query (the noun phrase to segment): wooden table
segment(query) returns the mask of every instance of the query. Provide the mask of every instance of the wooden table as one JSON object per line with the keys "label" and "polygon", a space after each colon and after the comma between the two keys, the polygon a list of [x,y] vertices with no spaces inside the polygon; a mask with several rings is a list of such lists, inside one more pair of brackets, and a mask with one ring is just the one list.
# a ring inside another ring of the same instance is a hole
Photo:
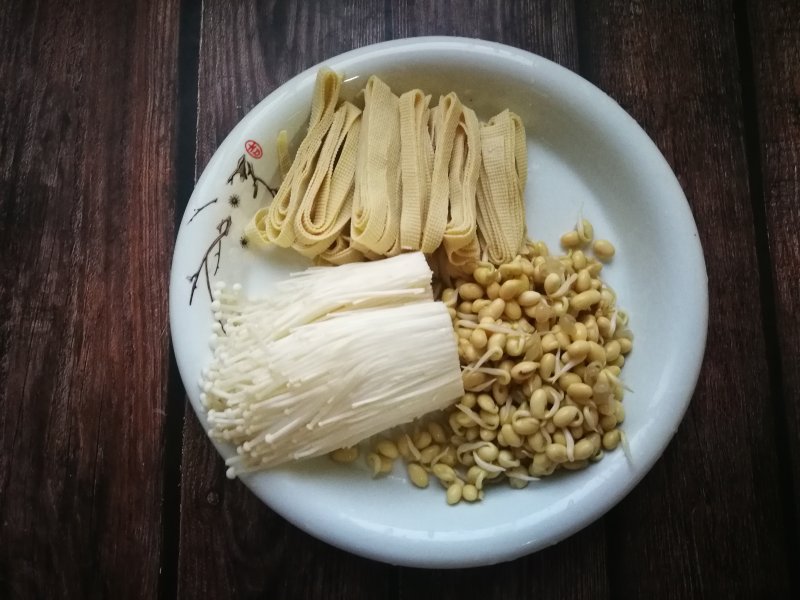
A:
{"label": "wooden table", "polygon": [[[465,2],[439,0],[270,2],[206,0],[201,7],[186,0],[45,2],[10,0],[0,10],[0,326],[0,597],[325,598],[573,598],[800,597],[798,502],[800,490],[800,1],[783,0],[721,2],[680,0]],[[218,458],[188,406],[170,348],[167,307],[168,273],[176,228],[197,176],[232,126],[269,92],[298,72],[332,55],[380,40],[430,34],[460,35],[495,40],[536,52],[579,73],[615,98],[653,136],[687,193],[701,236],[709,272],[710,320],[705,365],[688,413],[666,453],[636,489],[604,518],[560,544],[511,563],[462,571],[430,571],[393,567],[349,555],[302,533],[265,507],[238,482],[227,481]]]}

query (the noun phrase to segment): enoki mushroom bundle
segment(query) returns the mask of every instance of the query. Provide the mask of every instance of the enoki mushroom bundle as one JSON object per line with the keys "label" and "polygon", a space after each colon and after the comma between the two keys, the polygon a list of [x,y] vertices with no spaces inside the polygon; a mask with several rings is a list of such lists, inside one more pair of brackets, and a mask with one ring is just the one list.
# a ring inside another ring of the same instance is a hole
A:
{"label": "enoki mushroom bundle", "polygon": [[341,77],[325,68],[318,75],[313,96],[308,130],[290,166],[285,133],[279,139],[279,160],[283,181],[271,205],[258,211],[246,229],[246,236],[257,247],[273,244],[293,249],[324,264],[340,264],[395,255],[403,251],[421,250],[430,255],[442,247],[451,266],[472,265],[482,258],[498,264],[511,260],[525,246],[524,191],[527,174],[526,136],[520,117],[506,110],[484,123],[452,93],[440,98],[436,106],[431,107],[431,97],[417,88],[398,96],[378,77],[370,77],[363,91],[363,110],[348,102],[339,102]]}
{"label": "enoki mushroom bundle", "polygon": [[355,444],[375,434],[447,406],[464,394],[458,355],[448,309],[440,302],[433,302],[430,283],[432,273],[421,253],[409,253],[379,262],[312,268],[281,283],[276,293],[264,300],[248,301],[240,297],[240,288],[218,288],[212,307],[218,320],[213,361],[204,373],[202,399],[208,411],[211,437],[236,444],[238,454],[227,461],[229,477],[331,452]]}

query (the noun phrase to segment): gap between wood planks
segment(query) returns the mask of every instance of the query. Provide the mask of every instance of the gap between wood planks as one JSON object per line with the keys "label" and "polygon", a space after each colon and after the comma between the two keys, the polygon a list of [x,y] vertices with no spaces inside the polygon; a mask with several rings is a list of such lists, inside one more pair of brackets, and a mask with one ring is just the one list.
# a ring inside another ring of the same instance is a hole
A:
{"label": "gap between wood planks", "polygon": [[793,496],[792,470],[790,463],[790,432],[785,417],[786,411],[783,393],[783,372],[777,322],[775,291],[772,276],[773,268],[769,245],[766,212],[766,200],[760,150],[761,146],[753,55],[747,0],[735,0],[733,4],[734,27],[740,71],[742,118],[744,129],[745,154],[748,171],[749,190],[752,208],[757,261],[760,279],[759,292],[768,372],[769,390],[775,427],[774,438],[779,464],[779,490],[785,522],[784,532],[788,573],[795,574],[790,580],[796,595],[800,594],[798,579],[793,561],[800,553],[800,544],[794,535],[797,530],[797,517]]}
{"label": "gap between wood planks", "polygon": [[[201,24],[202,3],[191,0],[181,0],[179,21],[177,109],[177,127],[175,163],[176,192],[174,222],[174,231],[176,236],[195,183],[198,77],[199,73],[199,44]],[[159,599],[177,598],[178,564],[180,545],[181,473],[182,434],[185,415],[186,395],[177,364],[172,343],[170,338],[170,359],[168,372],[163,480],[162,519],[162,544],[158,589]]]}

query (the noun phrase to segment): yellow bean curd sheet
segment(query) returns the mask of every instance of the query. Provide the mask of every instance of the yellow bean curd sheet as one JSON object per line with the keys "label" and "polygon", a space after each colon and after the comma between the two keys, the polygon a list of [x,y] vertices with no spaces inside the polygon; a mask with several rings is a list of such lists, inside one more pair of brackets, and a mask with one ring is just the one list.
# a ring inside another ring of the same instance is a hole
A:
{"label": "yellow bean curd sheet", "polygon": [[397,96],[382,80],[372,75],[357,98],[364,106],[340,99],[342,76],[323,68],[316,77],[307,132],[292,161],[285,131],[277,140],[279,165],[283,179],[272,204],[257,211],[245,230],[254,247],[273,245],[289,247],[321,264],[340,264],[395,255],[403,251],[444,252],[450,265],[457,268],[485,260],[500,264],[511,260],[523,249],[525,240],[524,191],[527,175],[526,131],[519,117],[507,109],[482,124],[473,110],[463,104],[454,92],[440,97],[436,106],[431,107],[431,96],[416,88]]}

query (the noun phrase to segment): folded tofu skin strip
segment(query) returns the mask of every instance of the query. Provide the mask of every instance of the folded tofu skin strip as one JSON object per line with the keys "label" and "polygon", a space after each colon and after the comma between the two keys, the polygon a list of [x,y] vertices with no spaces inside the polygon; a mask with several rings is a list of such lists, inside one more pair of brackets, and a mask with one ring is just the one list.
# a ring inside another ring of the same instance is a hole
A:
{"label": "folded tofu skin strip", "polygon": [[477,195],[477,221],[482,243],[490,261],[497,264],[511,261],[519,252],[524,243],[525,236],[524,205],[523,193],[527,175],[527,153],[524,127],[518,117],[507,110],[494,117],[487,123],[481,126],[481,152],[482,158]]}
{"label": "folded tofu skin strip", "polygon": [[337,265],[394,256],[401,252],[420,251],[429,256],[441,249],[453,269],[465,268],[484,260],[498,265],[511,260],[525,247],[524,190],[527,177],[526,133],[520,118],[508,109],[484,122],[452,92],[439,98],[434,107],[431,96],[417,88],[398,95],[378,77],[370,76],[361,94],[352,102],[340,99],[342,76],[328,69],[321,69],[315,82],[307,131],[292,159],[285,131],[277,137],[277,154],[282,183],[270,205],[258,210],[244,230],[253,248],[264,248],[272,244],[293,249],[320,264]]}
{"label": "folded tofu skin strip", "polygon": [[364,91],[364,108],[356,170],[352,215],[350,230],[352,246],[361,251],[382,256],[392,256],[400,252],[400,203],[401,183],[400,160],[400,126],[399,99],[384,82],[374,76],[369,78]]}
{"label": "folded tofu skin strip", "polygon": [[476,197],[478,180],[481,168],[481,127],[477,117],[471,109],[464,107],[461,112],[455,133],[449,173],[449,220],[444,232],[443,241],[448,260],[454,265],[459,266],[478,262],[481,252],[477,234],[477,212]]}
{"label": "folded tofu skin strip", "polygon": [[421,90],[415,89],[401,95],[399,101],[401,146],[401,189],[402,195],[400,236],[401,234],[401,250],[414,250],[420,248],[424,220],[427,209],[427,203],[430,193],[433,164],[433,147],[428,123],[430,114],[429,106],[431,97],[424,94]]}
{"label": "folded tofu skin strip", "polygon": [[271,243],[284,247],[290,247],[295,241],[295,233],[294,220],[310,181],[316,170],[324,143],[333,123],[341,85],[341,78],[330,70],[324,70],[319,73],[313,94],[308,133],[300,145],[294,160],[269,208],[259,210],[254,217],[252,222],[246,229],[245,234],[255,242],[256,246]]}

